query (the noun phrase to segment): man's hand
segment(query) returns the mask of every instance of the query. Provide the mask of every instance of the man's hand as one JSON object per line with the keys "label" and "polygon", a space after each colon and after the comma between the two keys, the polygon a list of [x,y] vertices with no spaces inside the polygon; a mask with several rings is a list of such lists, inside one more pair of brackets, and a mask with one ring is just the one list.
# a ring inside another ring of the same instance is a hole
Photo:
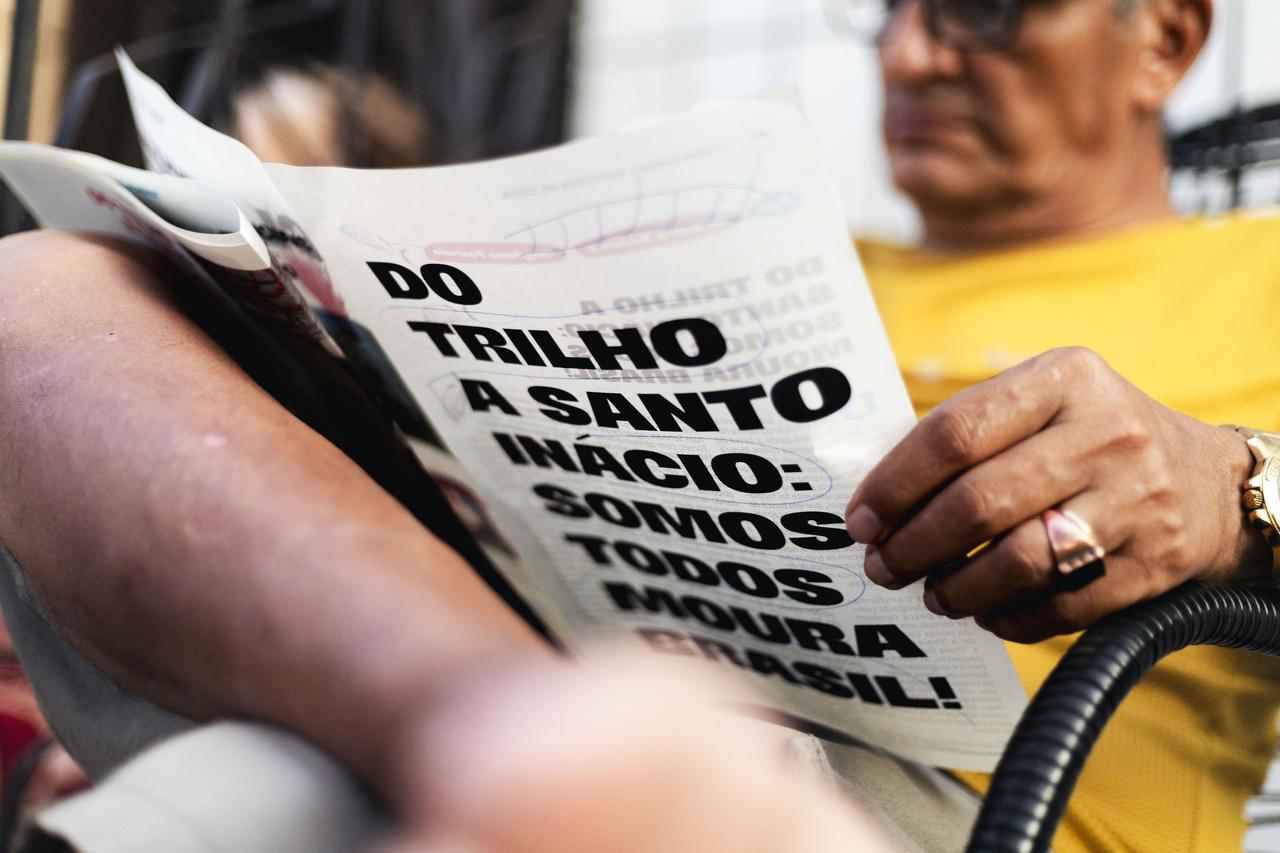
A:
{"label": "man's hand", "polygon": [[426,720],[417,744],[404,755],[405,782],[399,802],[411,828],[396,853],[686,853],[819,853],[856,850],[874,853],[888,849],[867,821],[826,783],[788,763],[780,728],[717,710],[711,703],[722,695],[719,673],[693,673],[669,669],[668,662],[649,656],[598,661],[589,669],[567,664],[542,663],[490,672],[453,691],[442,710]]}
{"label": "man's hand", "polygon": [[[1245,524],[1238,488],[1252,470],[1253,459],[1242,437],[1230,429],[1210,426],[1170,410],[1139,391],[1090,350],[1071,348],[1049,351],[952,397],[925,417],[867,476],[850,501],[846,517],[854,540],[869,544],[865,572],[871,581],[895,590],[925,577],[924,601],[931,611],[955,618],[971,616],[1002,638],[1028,643],[1081,629],[1105,615],[1194,579],[1247,582],[1263,578],[1271,562],[1264,539]],[[1107,575],[1075,592],[1056,588],[1054,561],[1040,513],[1052,507],[1069,510],[1092,526],[1106,552]]]}

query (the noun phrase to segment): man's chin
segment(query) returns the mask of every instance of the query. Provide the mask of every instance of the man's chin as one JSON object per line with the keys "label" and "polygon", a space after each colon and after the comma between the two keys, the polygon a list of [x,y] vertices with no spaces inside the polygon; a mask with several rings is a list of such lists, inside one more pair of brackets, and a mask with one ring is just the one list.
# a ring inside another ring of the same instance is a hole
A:
{"label": "man's chin", "polygon": [[992,182],[983,179],[980,171],[971,164],[962,163],[953,158],[895,157],[891,157],[892,175],[895,185],[920,206],[960,209],[980,207],[993,196]]}

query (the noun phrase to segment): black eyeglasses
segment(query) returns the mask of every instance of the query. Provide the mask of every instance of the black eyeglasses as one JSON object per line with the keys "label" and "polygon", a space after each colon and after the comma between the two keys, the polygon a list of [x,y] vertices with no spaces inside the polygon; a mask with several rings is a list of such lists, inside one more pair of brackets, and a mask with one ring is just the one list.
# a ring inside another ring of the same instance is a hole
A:
{"label": "black eyeglasses", "polygon": [[912,2],[922,3],[925,24],[931,37],[939,43],[963,51],[997,51],[1007,49],[1016,38],[1019,28],[1023,4],[1020,0],[828,0],[828,16],[834,28],[841,34],[856,40],[880,44],[894,36],[894,29]]}

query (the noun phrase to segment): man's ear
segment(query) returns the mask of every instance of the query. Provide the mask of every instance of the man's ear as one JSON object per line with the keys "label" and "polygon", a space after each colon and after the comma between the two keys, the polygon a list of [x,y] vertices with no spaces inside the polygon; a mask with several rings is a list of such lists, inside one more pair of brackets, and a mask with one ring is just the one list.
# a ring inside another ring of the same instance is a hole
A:
{"label": "man's ear", "polygon": [[1200,53],[1208,37],[1214,14],[1213,0],[1137,0],[1136,7],[1131,13],[1142,17],[1137,23],[1142,41],[1139,73],[1134,90],[1135,106],[1146,115],[1157,118],[1162,113],[1171,94]]}

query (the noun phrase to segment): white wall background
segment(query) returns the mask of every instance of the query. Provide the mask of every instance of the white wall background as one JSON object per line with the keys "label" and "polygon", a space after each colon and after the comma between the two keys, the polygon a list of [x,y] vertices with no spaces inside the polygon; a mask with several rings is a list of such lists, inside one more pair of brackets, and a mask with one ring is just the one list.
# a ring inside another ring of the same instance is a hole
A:
{"label": "white wall background", "polygon": [[[841,0],[580,0],[572,134],[587,135],[615,131],[642,117],[682,110],[704,101],[772,93],[796,94],[818,133],[828,167],[844,199],[850,224],[856,232],[909,240],[916,230],[910,206],[889,186],[878,129],[879,87],[872,49],[843,39],[830,24],[830,15],[840,14]],[[1280,99],[1280,0],[1218,0],[1218,18],[1210,45],[1180,91],[1168,118],[1173,129],[1182,129],[1228,112],[1238,96],[1245,108]],[[1223,181],[1197,185],[1179,178],[1172,190],[1179,207],[1222,207],[1228,191]],[[1245,203],[1256,206],[1280,201],[1280,170],[1254,173],[1246,187]]]}
{"label": "white wall background", "polygon": [[[574,136],[614,132],[643,117],[683,110],[704,101],[776,93],[797,95],[819,136],[827,166],[844,199],[850,225],[856,232],[910,241],[916,230],[911,207],[890,186],[878,129],[879,85],[872,49],[843,40],[830,26],[831,0],[580,0],[572,129]],[[1171,128],[1179,131],[1229,112],[1237,101],[1246,108],[1280,100],[1280,0],[1217,0],[1217,22],[1209,45],[1178,93],[1168,116]],[[1280,825],[1266,825],[1267,818],[1280,819],[1280,766],[1275,765],[1263,796],[1249,808],[1250,819],[1262,821],[1245,839],[1248,851],[1280,851]],[[1222,180],[1198,184],[1180,176],[1172,186],[1173,197],[1182,209],[1224,207],[1228,189]],[[1253,207],[1280,202],[1280,170],[1253,172],[1246,186],[1245,203]]]}

